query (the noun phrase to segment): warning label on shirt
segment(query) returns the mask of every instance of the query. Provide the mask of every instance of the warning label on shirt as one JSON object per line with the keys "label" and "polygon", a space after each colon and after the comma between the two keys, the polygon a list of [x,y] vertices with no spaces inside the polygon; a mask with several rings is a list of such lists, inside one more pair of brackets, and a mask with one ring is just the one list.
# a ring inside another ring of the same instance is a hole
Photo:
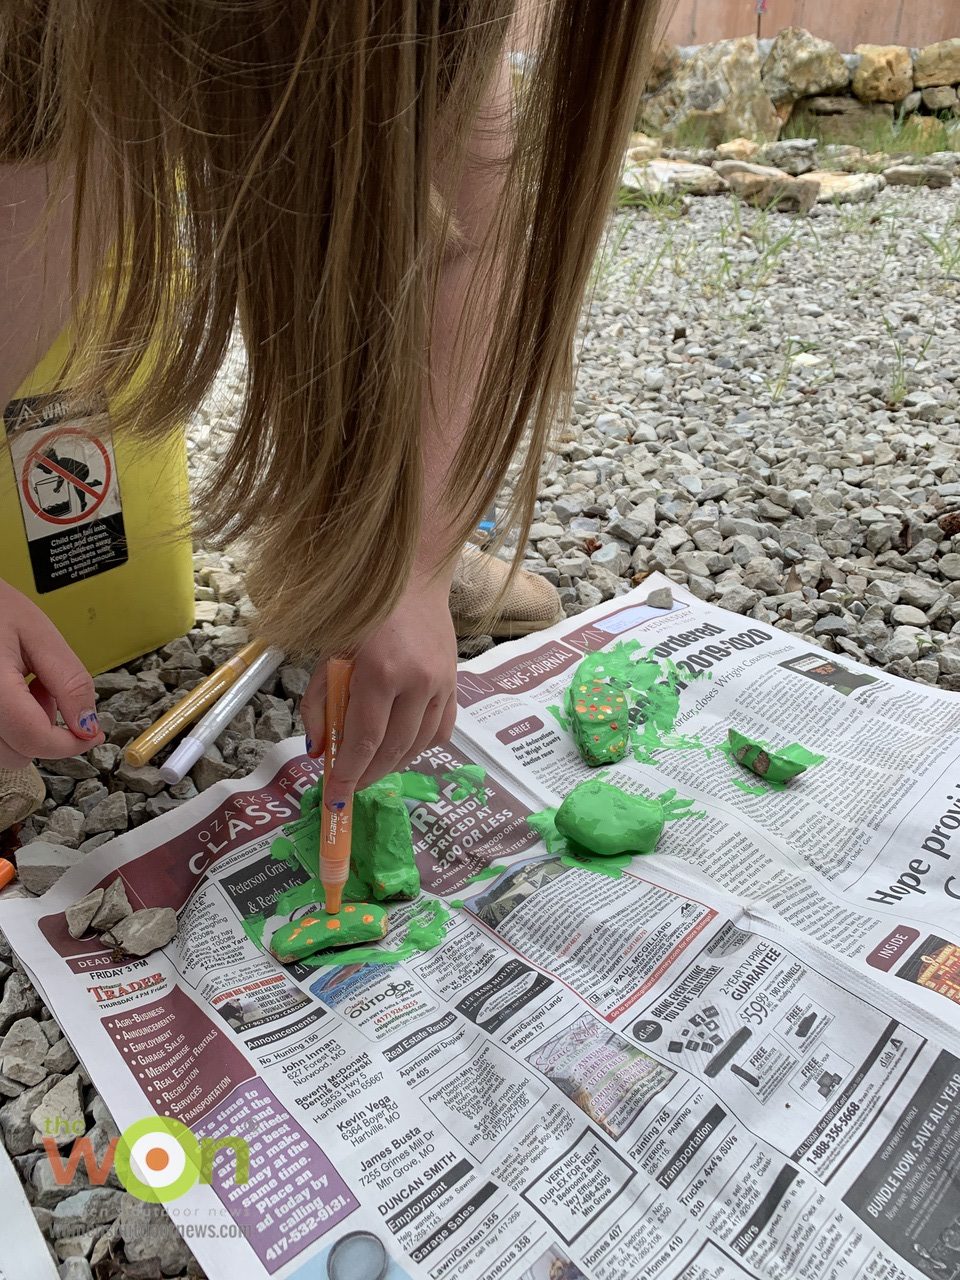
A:
{"label": "warning label on shirt", "polygon": [[120,492],[108,414],[103,405],[79,406],[64,395],[45,395],[11,401],[3,415],[15,474],[37,592],[46,593],[121,565],[128,560]]}

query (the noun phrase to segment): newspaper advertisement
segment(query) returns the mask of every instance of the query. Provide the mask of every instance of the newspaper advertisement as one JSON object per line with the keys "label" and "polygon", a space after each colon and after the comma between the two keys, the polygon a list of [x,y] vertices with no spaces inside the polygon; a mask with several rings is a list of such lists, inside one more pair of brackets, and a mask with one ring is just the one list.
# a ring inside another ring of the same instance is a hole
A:
{"label": "newspaper advertisement", "polygon": [[[319,768],[296,739],[275,747],[251,777],[225,782],[96,850],[39,900],[0,903],[0,925],[61,1023],[121,1129],[129,1192],[159,1199],[210,1277],[293,1280],[722,1280],[781,1277],[960,1280],[960,925],[953,902],[960,894],[960,699],[868,670],[764,625],[703,604],[675,585],[672,609],[645,604],[659,578],[536,637],[497,648],[460,668],[458,729],[450,746],[427,753],[414,767],[441,780],[438,800],[408,800],[422,897],[390,906],[390,950],[435,902],[448,911],[436,945],[394,963],[278,964],[246,926],[307,875],[271,853],[271,843],[294,823]],[[555,806],[583,778],[601,776],[630,793],[692,800],[696,817],[668,823],[656,851],[604,873],[548,850],[527,818]],[[564,695],[585,655],[660,664],[647,692],[629,707],[635,750],[600,774],[583,764],[564,721]],[[64,910],[84,894],[121,876],[131,905],[176,910],[177,938],[140,961],[67,931]],[[786,788],[765,786],[722,750],[729,727],[774,745],[798,741],[824,758]],[[442,778],[464,763],[486,769],[486,794],[466,794]]]}

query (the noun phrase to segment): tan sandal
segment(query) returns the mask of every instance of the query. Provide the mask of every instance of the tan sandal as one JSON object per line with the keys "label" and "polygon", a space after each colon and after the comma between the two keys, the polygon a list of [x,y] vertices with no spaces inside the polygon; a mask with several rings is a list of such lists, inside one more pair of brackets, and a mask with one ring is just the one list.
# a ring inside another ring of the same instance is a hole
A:
{"label": "tan sandal", "polygon": [[509,566],[499,559],[472,546],[464,548],[454,576],[450,593],[450,607],[457,636],[462,638],[485,633],[499,639],[522,637],[554,626],[564,618],[564,611],[557,589],[544,578],[521,569],[502,598],[498,600],[509,574]]}
{"label": "tan sandal", "polygon": [[42,777],[32,764],[23,769],[17,770],[0,770],[0,832],[4,831],[27,818],[39,808],[45,798],[46,792]]}

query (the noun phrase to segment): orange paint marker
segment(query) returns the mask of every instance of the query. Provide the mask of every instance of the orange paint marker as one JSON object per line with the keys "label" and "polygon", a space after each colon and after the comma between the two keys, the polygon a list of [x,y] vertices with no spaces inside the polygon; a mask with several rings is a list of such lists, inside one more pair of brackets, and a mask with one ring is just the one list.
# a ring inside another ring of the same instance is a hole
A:
{"label": "orange paint marker", "polygon": [[[348,879],[351,849],[353,797],[337,812],[328,809],[325,803],[322,807],[319,870],[325,897],[325,909],[330,915],[340,911],[343,887]],[[324,757],[324,778],[329,780],[342,742],[353,663],[345,660],[331,658],[326,665],[326,747]]]}
{"label": "orange paint marker", "polygon": [[0,890],[8,884],[16,877],[16,869],[12,863],[6,859],[0,858]]}

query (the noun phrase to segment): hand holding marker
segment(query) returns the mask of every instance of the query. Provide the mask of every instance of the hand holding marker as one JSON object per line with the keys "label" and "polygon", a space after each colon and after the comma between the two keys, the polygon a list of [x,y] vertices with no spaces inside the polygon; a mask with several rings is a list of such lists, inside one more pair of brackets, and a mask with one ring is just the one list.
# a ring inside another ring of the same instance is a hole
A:
{"label": "hand holding marker", "polygon": [[[320,860],[320,876],[325,896],[325,909],[330,915],[340,911],[343,887],[349,874],[351,848],[353,795],[345,801],[339,802],[337,809],[331,810],[324,804],[321,811]],[[324,757],[324,780],[330,779],[342,741],[348,702],[353,662],[332,658],[327,664],[326,703],[326,745]]]}

